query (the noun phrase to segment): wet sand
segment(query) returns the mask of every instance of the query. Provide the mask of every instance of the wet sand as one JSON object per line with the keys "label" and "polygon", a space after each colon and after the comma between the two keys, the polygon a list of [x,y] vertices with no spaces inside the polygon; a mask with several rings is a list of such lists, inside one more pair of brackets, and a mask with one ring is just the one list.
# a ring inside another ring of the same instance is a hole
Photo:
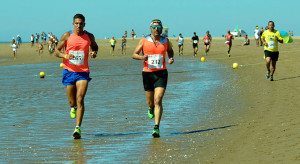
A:
{"label": "wet sand", "polygon": [[[300,38],[294,36],[294,43],[280,45],[279,49],[280,53],[279,61],[277,64],[277,69],[274,76],[275,81],[271,82],[265,78],[266,69],[263,57],[263,47],[255,47],[253,37],[250,46],[241,47],[242,42],[242,38],[237,38],[234,40],[230,59],[226,54],[226,48],[223,38],[214,38],[210,52],[206,59],[205,63],[216,62],[220,64],[210,69],[223,69],[223,75],[226,80],[221,85],[219,90],[212,95],[208,94],[199,98],[199,102],[209,100],[213,102],[210,104],[219,110],[209,111],[208,114],[214,117],[198,125],[189,125],[182,131],[174,133],[179,137],[163,137],[159,139],[153,139],[149,140],[148,148],[149,154],[143,152],[140,161],[144,161],[144,163],[180,163],[184,162],[197,163],[300,163],[300,146],[299,121],[298,117],[300,113],[298,109],[300,104],[297,100],[299,99],[297,92],[300,87],[299,79],[300,73],[298,64],[299,60],[298,55],[300,50],[297,48],[300,42]],[[12,65],[42,63],[59,63],[61,60],[46,53],[40,58],[34,48],[30,48],[30,44],[23,44],[18,51],[17,60],[13,60],[12,51],[8,44],[0,44],[0,65]],[[107,40],[97,40],[99,47],[99,53],[98,58],[93,60],[129,59],[139,39],[134,40],[128,39],[127,48],[127,55],[120,56],[120,41],[119,39],[116,48],[115,56],[109,55],[110,46]],[[171,38],[175,55],[175,61],[174,65],[176,65],[176,58],[187,58],[193,60],[199,60],[203,53],[203,44],[198,45],[200,49],[197,58],[192,58],[192,43],[186,37],[184,47],[184,56],[178,57],[178,49],[175,39]],[[79,157],[87,150],[74,148],[73,150]],[[238,62],[240,66],[236,71],[231,68],[234,62]],[[83,146],[79,142],[76,146]],[[70,151],[68,149],[59,151]],[[163,119],[168,119],[166,115]],[[203,86],[199,83],[199,87]],[[10,147],[14,145],[6,145]]]}

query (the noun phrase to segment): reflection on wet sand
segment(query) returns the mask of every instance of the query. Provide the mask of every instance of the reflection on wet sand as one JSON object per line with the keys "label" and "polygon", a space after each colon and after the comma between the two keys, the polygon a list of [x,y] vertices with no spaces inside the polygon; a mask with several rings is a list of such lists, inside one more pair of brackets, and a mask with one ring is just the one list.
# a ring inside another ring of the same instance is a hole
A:
{"label": "reflection on wet sand", "polygon": [[[6,149],[0,149],[0,159],[4,159],[4,162],[19,163],[23,162],[34,163],[48,162],[99,163],[141,163],[153,158],[159,160],[162,156],[172,160],[186,157],[176,154],[182,151],[181,145],[189,139],[188,135],[203,135],[202,132],[211,131],[216,131],[221,128],[226,128],[232,125],[210,128],[199,126],[202,121],[212,118],[207,113],[214,110],[209,104],[212,100],[208,97],[214,97],[214,92],[223,79],[218,69],[208,70],[215,63],[202,63],[196,60],[188,59],[181,59],[176,61],[176,65],[169,66],[169,80],[164,102],[164,114],[161,126],[161,138],[152,138],[152,130],[154,122],[147,117],[147,107],[143,91],[140,63],[128,59],[116,61],[92,61],[90,65],[92,78],[86,98],[86,110],[82,127],[82,140],[73,140],[72,136],[74,121],[69,116],[69,109],[66,98],[65,89],[61,82],[62,71],[56,63],[30,65],[8,66],[1,67],[4,72],[12,72],[6,77],[0,77],[1,82],[5,78],[6,83],[0,86],[0,90],[6,90],[6,95],[0,94],[1,104],[2,127],[9,127],[0,137],[0,146]],[[46,76],[42,81],[37,75],[42,69]],[[198,101],[204,97],[208,98],[203,102]],[[6,89],[15,87],[15,91]],[[174,145],[179,147],[169,147]]]}

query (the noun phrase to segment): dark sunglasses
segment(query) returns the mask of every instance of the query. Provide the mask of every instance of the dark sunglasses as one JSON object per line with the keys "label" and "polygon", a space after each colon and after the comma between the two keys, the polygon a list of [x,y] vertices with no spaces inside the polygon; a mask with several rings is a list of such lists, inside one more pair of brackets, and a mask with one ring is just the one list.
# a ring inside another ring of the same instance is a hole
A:
{"label": "dark sunglasses", "polygon": [[157,26],[157,29],[162,29],[162,26],[160,25],[155,26],[157,25],[155,25],[150,26],[153,28],[151,29],[155,29]]}

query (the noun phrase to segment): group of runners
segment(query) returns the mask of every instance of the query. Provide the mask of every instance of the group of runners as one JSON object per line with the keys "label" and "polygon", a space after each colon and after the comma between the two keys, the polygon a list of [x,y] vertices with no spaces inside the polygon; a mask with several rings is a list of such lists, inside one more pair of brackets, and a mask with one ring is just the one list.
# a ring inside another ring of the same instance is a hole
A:
{"label": "group of runners", "polygon": [[[203,40],[204,44],[204,51],[206,57],[209,51],[212,40],[212,38],[208,30],[205,35],[202,40]],[[193,56],[196,57],[198,52],[199,37],[197,35],[195,31],[191,40],[193,48]],[[177,37],[178,46],[179,56],[183,55],[183,51],[184,39],[181,33],[180,32],[178,39]]]}
{"label": "group of runners", "polygon": [[[70,108],[70,117],[74,119],[76,118],[76,123],[73,135],[74,139],[81,139],[81,126],[85,110],[84,101],[90,79],[88,61],[89,55],[92,59],[97,57],[98,47],[93,34],[84,30],[85,24],[85,17],[81,14],[76,14],[73,18],[73,25],[74,29],[66,32],[62,36],[56,47],[54,54],[58,57],[63,59],[63,69],[64,67],[62,82],[66,87],[66,91]],[[160,137],[160,133],[159,128],[163,111],[162,101],[167,87],[168,77],[168,73],[166,65],[174,63],[174,52],[168,38],[162,35],[163,24],[158,18],[150,22],[150,28],[151,34],[142,38],[137,45],[133,53],[132,58],[136,60],[142,60],[143,64],[143,69],[142,73],[144,90],[148,107],[148,116],[150,119],[154,118],[154,126],[152,134],[153,137]],[[273,29],[275,28],[274,22],[270,21],[268,24],[269,30],[264,32],[261,39],[265,47],[265,51],[267,71],[267,78],[271,78],[272,82],[276,66],[276,62],[278,59],[278,42],[282,43],[282,39],[279,32]],[[210,44],[212,39],[207,30],[206,37],[203,38],[205,46]],[[195,32],[194,34],[193,44],[197,44],[199,40]],[[228,31],[228,36],[225,36],[227,42],[233,39]],[[197,54],[197,46],[195,46],[194,53]],[[209,48],[204,50],[207,54]],[[270,71],[270,63],[272,63],[272,68]],[[179,37],[178,42],[183,42]],[[182,51],[180,48],[179,50],[182,56]],[[63,52],[63,47],[66,50]],[[229,55],[230,50],[229,48],[228,53]]]}
{"label": "group of runners", "polygon": [[[127,36],[127,32],[126,30],[123,37],[122,35],[121,46],[121,55],[126,55],[126,50]],[[113,35],[112,37],[109,42],[110,42],[111,48],[111,49],[110,53],[113,57],[114,55],[115,48],[117,41],[114,37]]]}

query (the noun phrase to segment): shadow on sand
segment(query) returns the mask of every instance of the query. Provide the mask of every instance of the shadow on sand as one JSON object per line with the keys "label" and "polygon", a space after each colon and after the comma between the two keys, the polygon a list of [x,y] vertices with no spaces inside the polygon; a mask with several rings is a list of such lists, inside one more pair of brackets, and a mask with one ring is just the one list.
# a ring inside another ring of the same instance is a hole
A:
{"label": "shadow on sand", "polygon": [[299,78],[300,76],[295,76],[293,77],[282,78],[280,79],[274,81],[288,80],[291,79]]}
{"label": "shadow on sand", "polygon": [[[235,126],[237,125],[228,125],[226,126],[219,127],[213,128],[203,129],[199,130],[195,130],[184,132],[172,132],[169,134],[174,135],[179,135],[188,134],[204,132],[209,131],[223,129]],[[134,135],[145,134],[149,134],[149,132],[133,132],[129,133],[119,133],[111,134],[107,133],[105,134],[103,133],[95,134],[96,137],[110,137],[121,136]]]}
{"label": "shadow on sand", "polygon": [[229,128],[230,127],[237,126],[235,125],[228,125],[226,126],[218,127],[214,128],[210,128],[206,129],[196,130],[184,132],[174,132],[170,133],[173,135],[181,135],[186,134],[197,133],[209,131],[215,130]]}

